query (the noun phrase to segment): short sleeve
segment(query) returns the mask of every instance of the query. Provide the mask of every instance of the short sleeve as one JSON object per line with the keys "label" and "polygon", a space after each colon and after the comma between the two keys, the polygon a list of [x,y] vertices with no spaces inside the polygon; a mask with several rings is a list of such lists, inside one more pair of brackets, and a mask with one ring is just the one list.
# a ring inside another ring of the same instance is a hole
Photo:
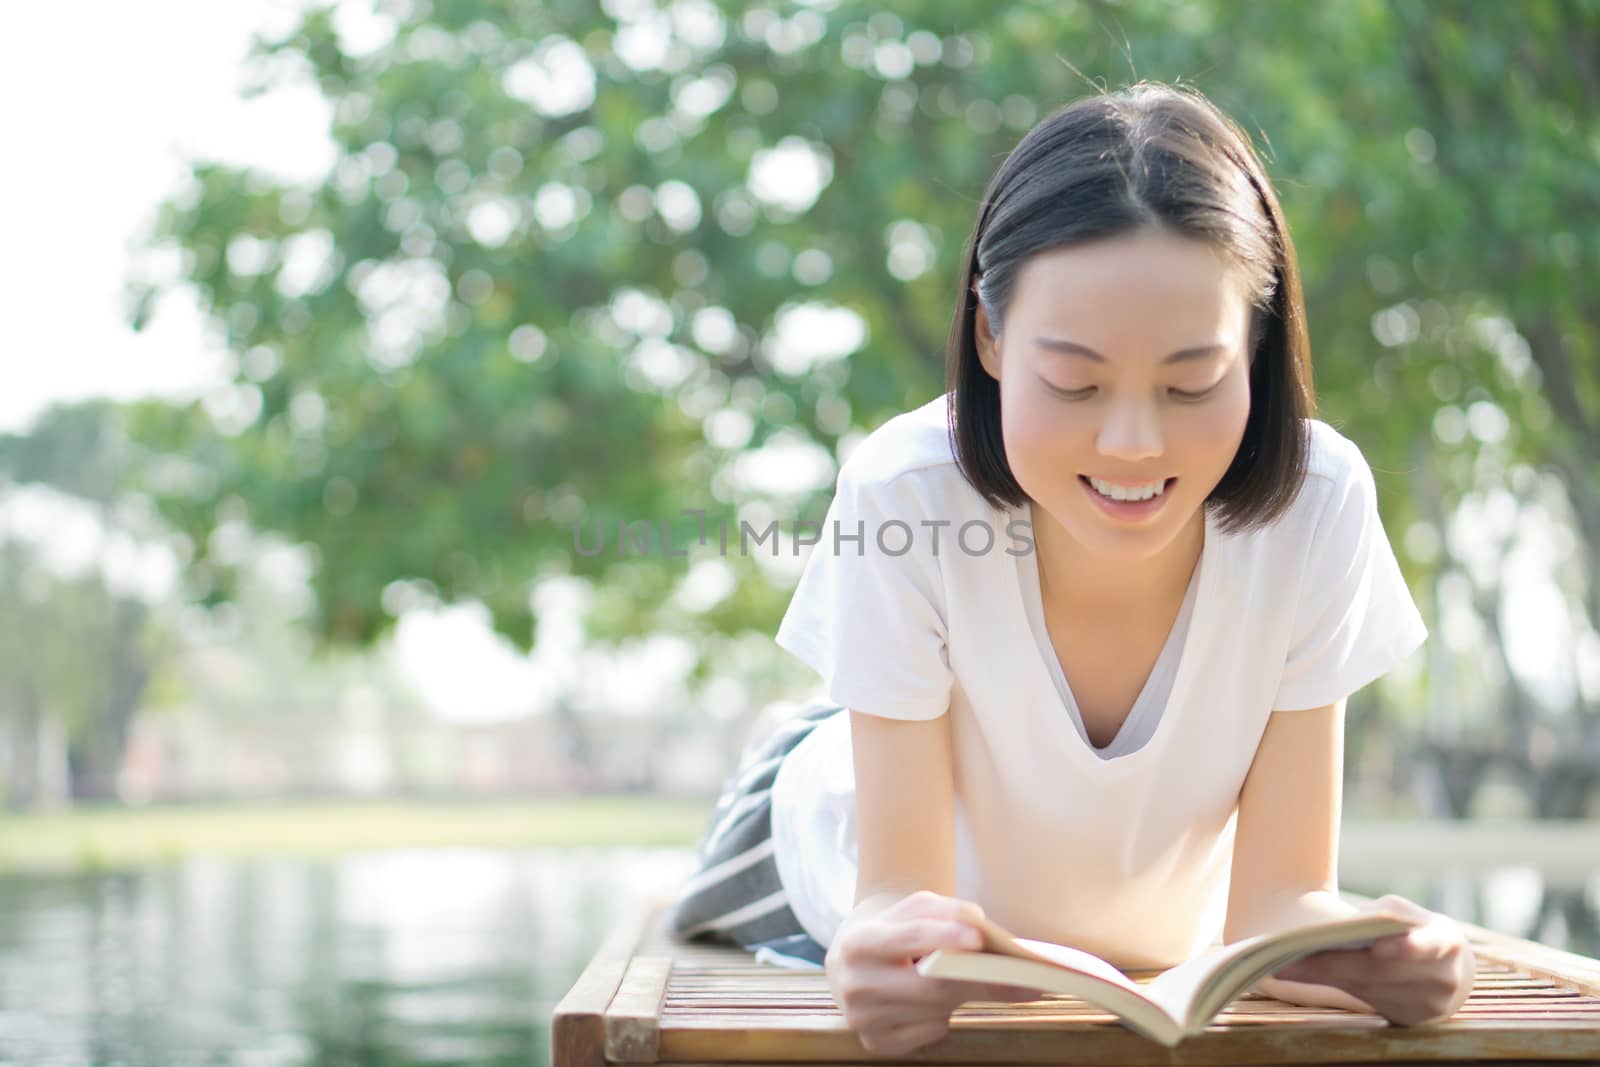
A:
{"label": "short sleeve", "polygon": [[953,678],[948,657],[944,588],[934,541],[921,523],[930,510],[916,480],[905,473],[885,479],[859,476],[847,462],[840,473],[834,496],[775,637],[776,643],[819,673],[828,700],[850,709],[895,719],[922,720],[937,718],[948,709]]}
{"label": "short sleeve", "polygon": [[1429,633],[1407,587],[1378,512],[1376,490],[1370,467],[1353,444],[1343,480],[1330,488],[1313,532],[1295,612],[1290,644],[1273,708],[1277,710],[1308,709],[1329,705],[1371,683],[1416,650]]}

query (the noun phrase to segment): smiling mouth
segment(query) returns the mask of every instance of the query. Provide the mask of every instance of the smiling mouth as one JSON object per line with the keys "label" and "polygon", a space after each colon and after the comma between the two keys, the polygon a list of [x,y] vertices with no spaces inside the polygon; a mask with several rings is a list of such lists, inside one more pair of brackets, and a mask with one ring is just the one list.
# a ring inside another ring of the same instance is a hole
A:
{"label": "smiling mouth", "polygon": [[[1176,476],[1165,478],[1161,485],[1161,489],[1157,495],[1164,495],[1169,492],[1177,480]],[[1088,475],[1079,474],[1078,479],[1084,486],[1099,494]],[[1140,485],[1148,485],[1152,482],[1145,482]],[[1110,497],[1106,499],[1115,499]]]}

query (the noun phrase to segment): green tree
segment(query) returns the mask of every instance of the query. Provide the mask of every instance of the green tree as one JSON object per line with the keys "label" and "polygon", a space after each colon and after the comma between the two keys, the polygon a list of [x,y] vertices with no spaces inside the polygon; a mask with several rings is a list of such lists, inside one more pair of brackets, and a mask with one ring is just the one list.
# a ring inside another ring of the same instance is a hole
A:
{"label": "green tree", "polygon": [[[936,393],[961,246],[988,177],[1022,132],[1050,108],[1099,86],[1145,78],[1197,84],[1255,136],[1284,202],[1302,261],[1323,413],[1369,453],[1392,528],[1421,531],[1402,561],[1419,584],[1454,565],[1440,527],[1460,499],[1526,471],[1556,472],[1567,484],[1586,543],[1589,618],[1600,620],[1600,309],[1586,284],[1600,250],[1595,222],[1600,4],[1587,0],[1507,5],[1366,0],[1338,5],[1023,3],[985,10],[947,2],[748,6],[704,1],[523,4],[466,0],[433,8],[384,7],[394,32],[387,44],[353,55],[324,9],[257,49],[260,87],[308,77],[331,104],[336,161],[326,180],[305,189],[211,162],[194,162],[191,187],[161,207],[148,243],[179,251],[178,278],[134,285],[135,323],[169,284],[192,284],[239,361],[234,386],[211,407],[150,414],[141,437],[191,464],[186,487],[161,494],[165,511],[197,545],[197,565],[226,596],[226,568],[211,568],[206,533],[224,503],[318,552],[316,628],[326,640],[369,641],[393,622],[383,594],[398,579],[441,599],[480,598],[513,641],[532,641],[529,583],[544,574],[577,573],[600,588],[590,632],[607,639],[667,629],[699,638],[773,625],[787,597],[752,560],[735,557],[736,591],[709,610],[687,611],[670,595],[685,561],[574,552],[572,532],[706,508],[711,524],[762,513],[729,473],[750,450],[797,441],[836,455],[849,437]],[[847,358],[805,347],[839,311],[863,329]],[[807,491],[766,501],[784,519],[820,516],[832,479],[819,477]],[[1561,729],[1595,739],[1596,709],[1580,708]],[[1535,714],[1512,689],[1514,723]],[[673,543],[687,545],[695,523],[679,520]]]}
{"label": "green tree", "polygon": [[[53,572],[36,545],[0,533],[0,714],[8,733],[7,803],[19,809],[52,799],[48,769],[64,761],[69,775],[64,787],[72,799],[103,800],[117,796],[117,780],[132,718],[170,638],[170,623],[151,599],[109,580],[97,564],[72,575]],[[43,486],[90,512],[101,532],[142,537],[155,535],[153,516],[143,514],[125,487],[131,449],[123,430],[125,412],[110,403],[100,402],[51,410],[27,433],[0,436],[0,500],[11,503],[6,483]]]}

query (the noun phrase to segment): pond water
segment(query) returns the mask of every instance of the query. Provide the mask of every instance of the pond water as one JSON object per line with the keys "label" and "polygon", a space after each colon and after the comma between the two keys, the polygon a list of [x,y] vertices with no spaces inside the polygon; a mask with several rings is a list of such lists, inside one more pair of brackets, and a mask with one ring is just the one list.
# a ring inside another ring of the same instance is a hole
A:
{"label": "pond water", "polygon": [[[0,876],[0,1066],[128,1065],[134,1067],[333,1065],[548,1064],[550,1015],[616,917],[687,878],[693,861],[688,849],[576,849],[572,850],[426,850],[359,853],[333,859],[191,858],[163,867],[97,874]],[[1474,875],[1344,888],[1371,895],[1394,891],[1459,918],[1589,955],[1599,955],[1600,874],[1579,886],[1549,887],[1532,868],[1508,868]]]}

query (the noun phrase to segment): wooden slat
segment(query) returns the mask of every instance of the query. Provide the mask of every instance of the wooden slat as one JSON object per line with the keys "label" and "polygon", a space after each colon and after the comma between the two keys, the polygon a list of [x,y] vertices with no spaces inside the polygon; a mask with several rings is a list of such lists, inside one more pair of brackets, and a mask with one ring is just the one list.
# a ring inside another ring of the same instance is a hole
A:
{"label": "wooden slat", "polygon": [[[947,1037],[901,1058],[868,1053],[840,1015],[821,971],[792,970],[758,963],[742,948],[676,941],[659,919],[664,902],[629,935],[615,934],[556,1013],[568,1021],[556,1044],[581,1032],[589,1042],[580,1055],[558,1052],[554,1067],[593,1067],[603,1062],[624,1063],[840,1065],[893,1062],[968,1064],[1201,1065],[1431,1064],[1600,1063],[1600,962],[1462,923],[1477,955],[1478,975],[1472,995],[1457,1015],[1440,1025],[1396,1028],[1377,1015],[1294,1005],[1252,993],[1233,1002],[1206,1031],[1170,1051],[1125,1029],[1109,1013],[1074,998],[1047,996],[1028,1004],[970,1003],[955,1010]],[[600,1030],[578,1028],[609,982]],[[567,1004],[587,981],[593,991],[576,1014]],[[631,937],[635,940],[620,965],[609,954]],[[608,957],[614,971],[590,975]],[[1147,980],[1157,972],[1133,972],[1134,980]]]}
{"label": "wooden slat", "polygon": [[[785,1067],[876,1067],[901,1060],[923,1067],[939,1067],[952,1062],[935,1058],[918,1058],[916,1053],[905,1056],[863,1062],[859,1065],[843,1064],[836,1061],[790,1061]],[[1384,1067],[1481,1067],[1486,1061],[1478,1059],[1435,1060],[1389,1060]],[[765,1067],[764,1061],[748,1061],[719,1060],[715,1061],[685,1061],[675,1063],[673,1067]],[[1554,1061],[1547,1059],[1497,1059],[1492,1061],[1493,1067],[1549,1067]],[[1288,1062],[1294,1067],[1341,1067],[1336,1061],[1320,1061],[1296,1059]],[[1060,1067],[1060,1060],[1011,1064],[1007,1067]],[[1169,1064],[1187,1064],[1186,1059],[1177,1056],[1162,1063]]]}
{"label": "wooden slat", "polygon": [[574,985],[557,1005],[553,1013],[551,1031],[551,1060],[553,1067],[604,1067],[606,1062],[604,1017],[622,981],[635,950],[665,904],[663,900],[653,900],[638,913],[625,915],[604,940]]}
{"label": "wooden slat", "polygon": [[673,967],[671,956],[637,956],[631,962],[618,990],[605,1014],[605,1054],[608,1061],[615,1063],[653,1063],[657,1061],[661,1010]]}
{"label": "wooden slat", "polygon": [[1600,961],[1581,956],[1552,947],[1490,931],[1482,931],[1482,940],[1474,939],[1475,951],[1527,973],[1570,988],[1592,997],[1600,997]]}
{"label": "wooden slat", "polygon": [[[1300,1014],[1250,1027],[1222,1025],[1187,1040],[1171,1051],[1136,1035],[1108,1020],[1095,1026],[1078,1019],[1052,1026],[1038,1019],[1018,1018],[1010,1028],[993,1019],[971,1020],[958,1009],[947,1036],[916,1051],[918,1061],[978,1064],[1056,1063],[1059,1067],[1119,1065],[1270,1065],[1317,1063],[1446,1063],[1537,1057],[1546,1062],[1594,1062],[1600,1058],[1600,1043],[1593,1021],[1547,1021],[1534,1032],[1519,1032],[1500,1022],[1453,1021],[1435,1028],[1391,1028],[1377,1016]],[[681,1028],[676,1022],[662,1029],[663,1062],[810,1062],[863,1063],[874,1059],[837,1018],[786,1019],[784,1026]]]}

